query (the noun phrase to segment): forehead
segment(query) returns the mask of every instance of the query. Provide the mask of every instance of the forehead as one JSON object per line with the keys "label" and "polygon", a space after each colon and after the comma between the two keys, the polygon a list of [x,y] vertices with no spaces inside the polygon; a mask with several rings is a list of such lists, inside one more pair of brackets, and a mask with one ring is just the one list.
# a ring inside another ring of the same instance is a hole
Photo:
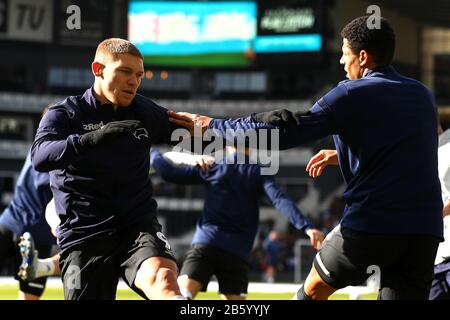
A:
{"label": "forehead", "polygon": [[139,71],[143,70],[143,63],[142,59],[131,54],[127,53],[125,54],[119,54],[113,59],[113,63],[115,68],[122,67],[127,67],[137,71]]}
{"label": "forehead", "polygon": [[343,38],[343,42],[342,47],[343,50],[348,50],[350,49],[348,41],[346,38]]}

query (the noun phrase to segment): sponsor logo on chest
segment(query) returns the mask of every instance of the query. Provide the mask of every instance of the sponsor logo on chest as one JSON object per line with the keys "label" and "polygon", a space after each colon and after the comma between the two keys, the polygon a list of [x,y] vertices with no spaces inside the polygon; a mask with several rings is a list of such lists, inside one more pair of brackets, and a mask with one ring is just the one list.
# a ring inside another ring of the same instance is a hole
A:
{"label": "sponsor logo on chest", "polygon": [[104,124],[102,120],[101,122],[96,124],[92,123],[87,124],[83,124],[83,129],[89,131],[97,130],[101,128],[103,125],[104,127]]}

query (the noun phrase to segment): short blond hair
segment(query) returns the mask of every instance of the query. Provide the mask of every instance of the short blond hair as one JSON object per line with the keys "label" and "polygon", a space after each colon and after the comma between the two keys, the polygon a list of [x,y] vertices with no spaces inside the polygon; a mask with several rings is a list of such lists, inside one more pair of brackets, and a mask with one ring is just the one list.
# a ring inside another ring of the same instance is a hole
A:
{"label": "short blond hair", "polygon": [[118,38],[110,38],[102,41],[98,46],[96,50],[95,58],[96,60],[102,56],[107,55],[112,55],[115,59],[120,54],[125,54],[127,53],[137,57],[143,60],[143,57],[141,53],[138,48],[129,41],[124,39]]}

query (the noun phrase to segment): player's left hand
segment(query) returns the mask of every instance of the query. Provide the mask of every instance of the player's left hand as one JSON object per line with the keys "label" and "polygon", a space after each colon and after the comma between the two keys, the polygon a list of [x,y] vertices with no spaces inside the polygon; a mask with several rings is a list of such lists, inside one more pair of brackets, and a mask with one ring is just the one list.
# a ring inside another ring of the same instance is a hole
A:
{"label": "player's left hand", "polygon": [[258,122],[268,123],[277,126],[283,126],[290,125],[299,126],[299,120],[295,116],[293,112],[286,109],[278,109],[276,110],[267,112],[263,112],[254,114],[254,119]]}

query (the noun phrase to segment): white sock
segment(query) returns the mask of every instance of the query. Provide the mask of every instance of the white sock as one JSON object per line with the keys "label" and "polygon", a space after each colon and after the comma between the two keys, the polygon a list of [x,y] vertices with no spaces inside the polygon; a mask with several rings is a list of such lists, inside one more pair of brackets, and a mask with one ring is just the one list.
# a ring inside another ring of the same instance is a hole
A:
{"label": "white sock", "polygon": [[54,261],[50,258],[45,258],[47,259],[39,259],[38,258],[35,278],[54,275],[55,269]]}
{"label": "white sock", "polygon": [[180,288],[180,291],[183,296],[188,299],[192,300],[193,298],[192,293],[186,288]]}
{"label": "white sock", "polygon": [[187,300],[187,298],[182,295],[177,295],[173,296],[167,299],[170,300]]}

